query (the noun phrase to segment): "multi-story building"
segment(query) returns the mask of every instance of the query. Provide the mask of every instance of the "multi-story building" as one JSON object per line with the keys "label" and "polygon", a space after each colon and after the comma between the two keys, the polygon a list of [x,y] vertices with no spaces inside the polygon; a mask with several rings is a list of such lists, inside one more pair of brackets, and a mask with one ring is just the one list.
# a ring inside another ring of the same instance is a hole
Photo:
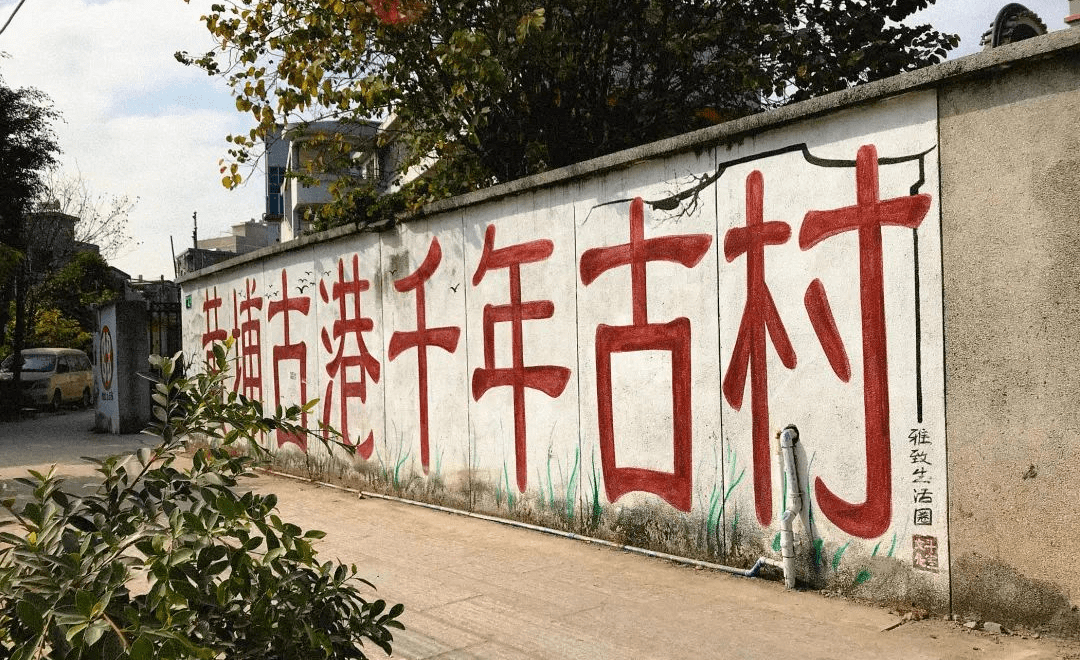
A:
{"label": "multi-story building", "polygon": [[348,174],[371,183],[379,194],[391,193],[422,174],[424,167],[413,168],[403,175],[398,174],[399,166],[405,155],[402,145],[393,140],[378,140],[379,136],[393,133],[397,120],[393,115],[382,121],[366,120],[348,123],[331,121],[310,123],[281,129],[266,138],[266,222],[281,222],[280,240],[284,242],[298,237],[309,230],[319,208],[332,200],[330,186],[341,174],[319,166],[321,151],[318,145],[319,140],[332,137],[343,139],[351,151],[349,155]]}
{"label": "multi-story building", "polygon": [[235,255],[244,254],[263,247],[275,244],[279,241],[280,225],[276,222],[260,222],[252,220],[233,225],[230,234],[219,237],[199,240],[197,248],[205,250],[227,251]]}

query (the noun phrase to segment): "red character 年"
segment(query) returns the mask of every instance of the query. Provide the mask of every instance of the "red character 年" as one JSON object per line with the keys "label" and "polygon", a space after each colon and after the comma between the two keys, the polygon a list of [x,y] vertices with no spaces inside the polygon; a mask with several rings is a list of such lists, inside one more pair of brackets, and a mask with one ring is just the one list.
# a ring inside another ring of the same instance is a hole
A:
{"label": "red character \u5e74", "polygon": [[[477,286],[490,270],[509,269],[510,291],[510,303],[502,305],[485,304],[483,317],[484,367],[474,370],[472,381],[472,395],[476,401],[491,388],[505,386],[513,388],[515,435],[516,479],[519,490],[524,493],[527,483],[526,427],[525,416],[525,388],[538,390],[553,398],[562,393],[569,379],[570,369],[552,365],[530,366],[524,365],[522,329],[523,321],[548,319],[554,315],[554,305],[550,300],[522,301],[521,286],[521,264],[544,261],[553,253],[554,245],[550,240],[538,240],[495,249],[495,226],[489,225],[486,230],[483,251],[478,267],[472,278],[473,287]],[[494,327],[496,323],[511,323],[512,367],[495,367],[495,338]]]}

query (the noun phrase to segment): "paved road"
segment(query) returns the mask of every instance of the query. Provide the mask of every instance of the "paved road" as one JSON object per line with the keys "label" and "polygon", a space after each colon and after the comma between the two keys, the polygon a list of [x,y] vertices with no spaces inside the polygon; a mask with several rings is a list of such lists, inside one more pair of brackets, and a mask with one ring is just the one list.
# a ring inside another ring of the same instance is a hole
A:
{"label": "paved road", "polygon": [[150,435],[136,434],[115,435],[93,432],[94,410],[79,410],[63,409],[57,412],[41,412],[36,417],[15,421],[0,421],[0,495],[13,493],[21,494],[29,490],[13,481],[15,477],[26,477],[28,468],[46,473],[54,463],[58,474],[64,476],[70,489],[92,483],[95,474],[93,465],[83,460],[84,456],[101,458],[113,455],[130,453],[141,447],[154,446],[156,439]]}
{"label": "paved road", "polygon": [[[898,616],[882,609],[806,591],[786,592],[781,583],[735,577],[499,524],[355,494],[294,479],[268,475],[246,481],[243,487],[278,494],[280,515],[299,525],[328,532],[319,545],[321,557],[355,564],[378,588],[378,597],[405,604],[405,631],[395,635],[394,658],[1080,658],[1080,641],[987,634],[939,619],[898,624]],[[91,484],[93,471],[80,457],[128,452],[154,442],[153,437],[138,435],[115,436],[91,433],[92,413],[69,411],[14,423],[0,423],[0,490],[14,489],[11,479],[31,467],[46,469],[53,463],[73,481]]]}
{"label": "paved road", "polygon": [[1080,658],[1080,641],[1036,640],[1015,635],[992,635],[939,619],[910,622],[891,629],[900,619],[886,610],[808,591],[786,592],[781,582],[748,579],[682,565],[501,524],[355,494],[293,479],[267,475],[248,482],[245,487],[278,494],[282,518],[327,532],[320,547],[322,557],[355,564],[377,586],[379,597],[405,604],[405,631],[395,636],[394,657],[407,658]]}

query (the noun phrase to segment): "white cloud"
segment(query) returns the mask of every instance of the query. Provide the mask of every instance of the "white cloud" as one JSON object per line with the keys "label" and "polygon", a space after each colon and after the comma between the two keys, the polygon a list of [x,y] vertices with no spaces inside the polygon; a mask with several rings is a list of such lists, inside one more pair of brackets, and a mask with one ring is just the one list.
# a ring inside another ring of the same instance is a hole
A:
{"label": "white cloud", "polygon": [[[209,36],[199,18],[210,2],[186,4],[180,0],[113,0],[90,2],[83,0],[27,1],[0,40],[0,48],[11,55],[0,63],[7,85],[36,87],[50,96],[65,120],[55,126],[65,171],[79,171],[96,193],[139,197],[129,227],[139,247],[113,260],[113,264],[133,275],[172,277],[169,237],[173,235],[178,253],[191,245],[191,212],[199,211],[200,237],[224,234],[232,224],[262,215],[263,191],[259,176],[236,192],[222,188],[216,162],[227,152],[226,134],[248,130],[247,118],[236,111],[225,85],[196,69],[180,65],[172,56],[176,50],[202,51],[210,46]],[[5,21],[15,2],[0,4],[0,11]]]}

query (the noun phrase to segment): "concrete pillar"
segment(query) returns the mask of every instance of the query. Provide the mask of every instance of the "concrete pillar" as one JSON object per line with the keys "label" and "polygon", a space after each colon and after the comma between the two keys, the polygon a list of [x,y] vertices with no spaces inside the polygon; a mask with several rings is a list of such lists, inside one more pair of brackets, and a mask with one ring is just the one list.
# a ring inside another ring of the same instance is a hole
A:
{"label": "concrete pillar", "polygon": [[99,320],[95,353],[95,377],[98,395],[94,429],[111,433],[133,433],[141,431],[150,419],[151,403],[149,381],[138,375],[149,373],[149,336],[147,326],[147,310],[144,302],[122,300],[101,308],[98,313]]}

